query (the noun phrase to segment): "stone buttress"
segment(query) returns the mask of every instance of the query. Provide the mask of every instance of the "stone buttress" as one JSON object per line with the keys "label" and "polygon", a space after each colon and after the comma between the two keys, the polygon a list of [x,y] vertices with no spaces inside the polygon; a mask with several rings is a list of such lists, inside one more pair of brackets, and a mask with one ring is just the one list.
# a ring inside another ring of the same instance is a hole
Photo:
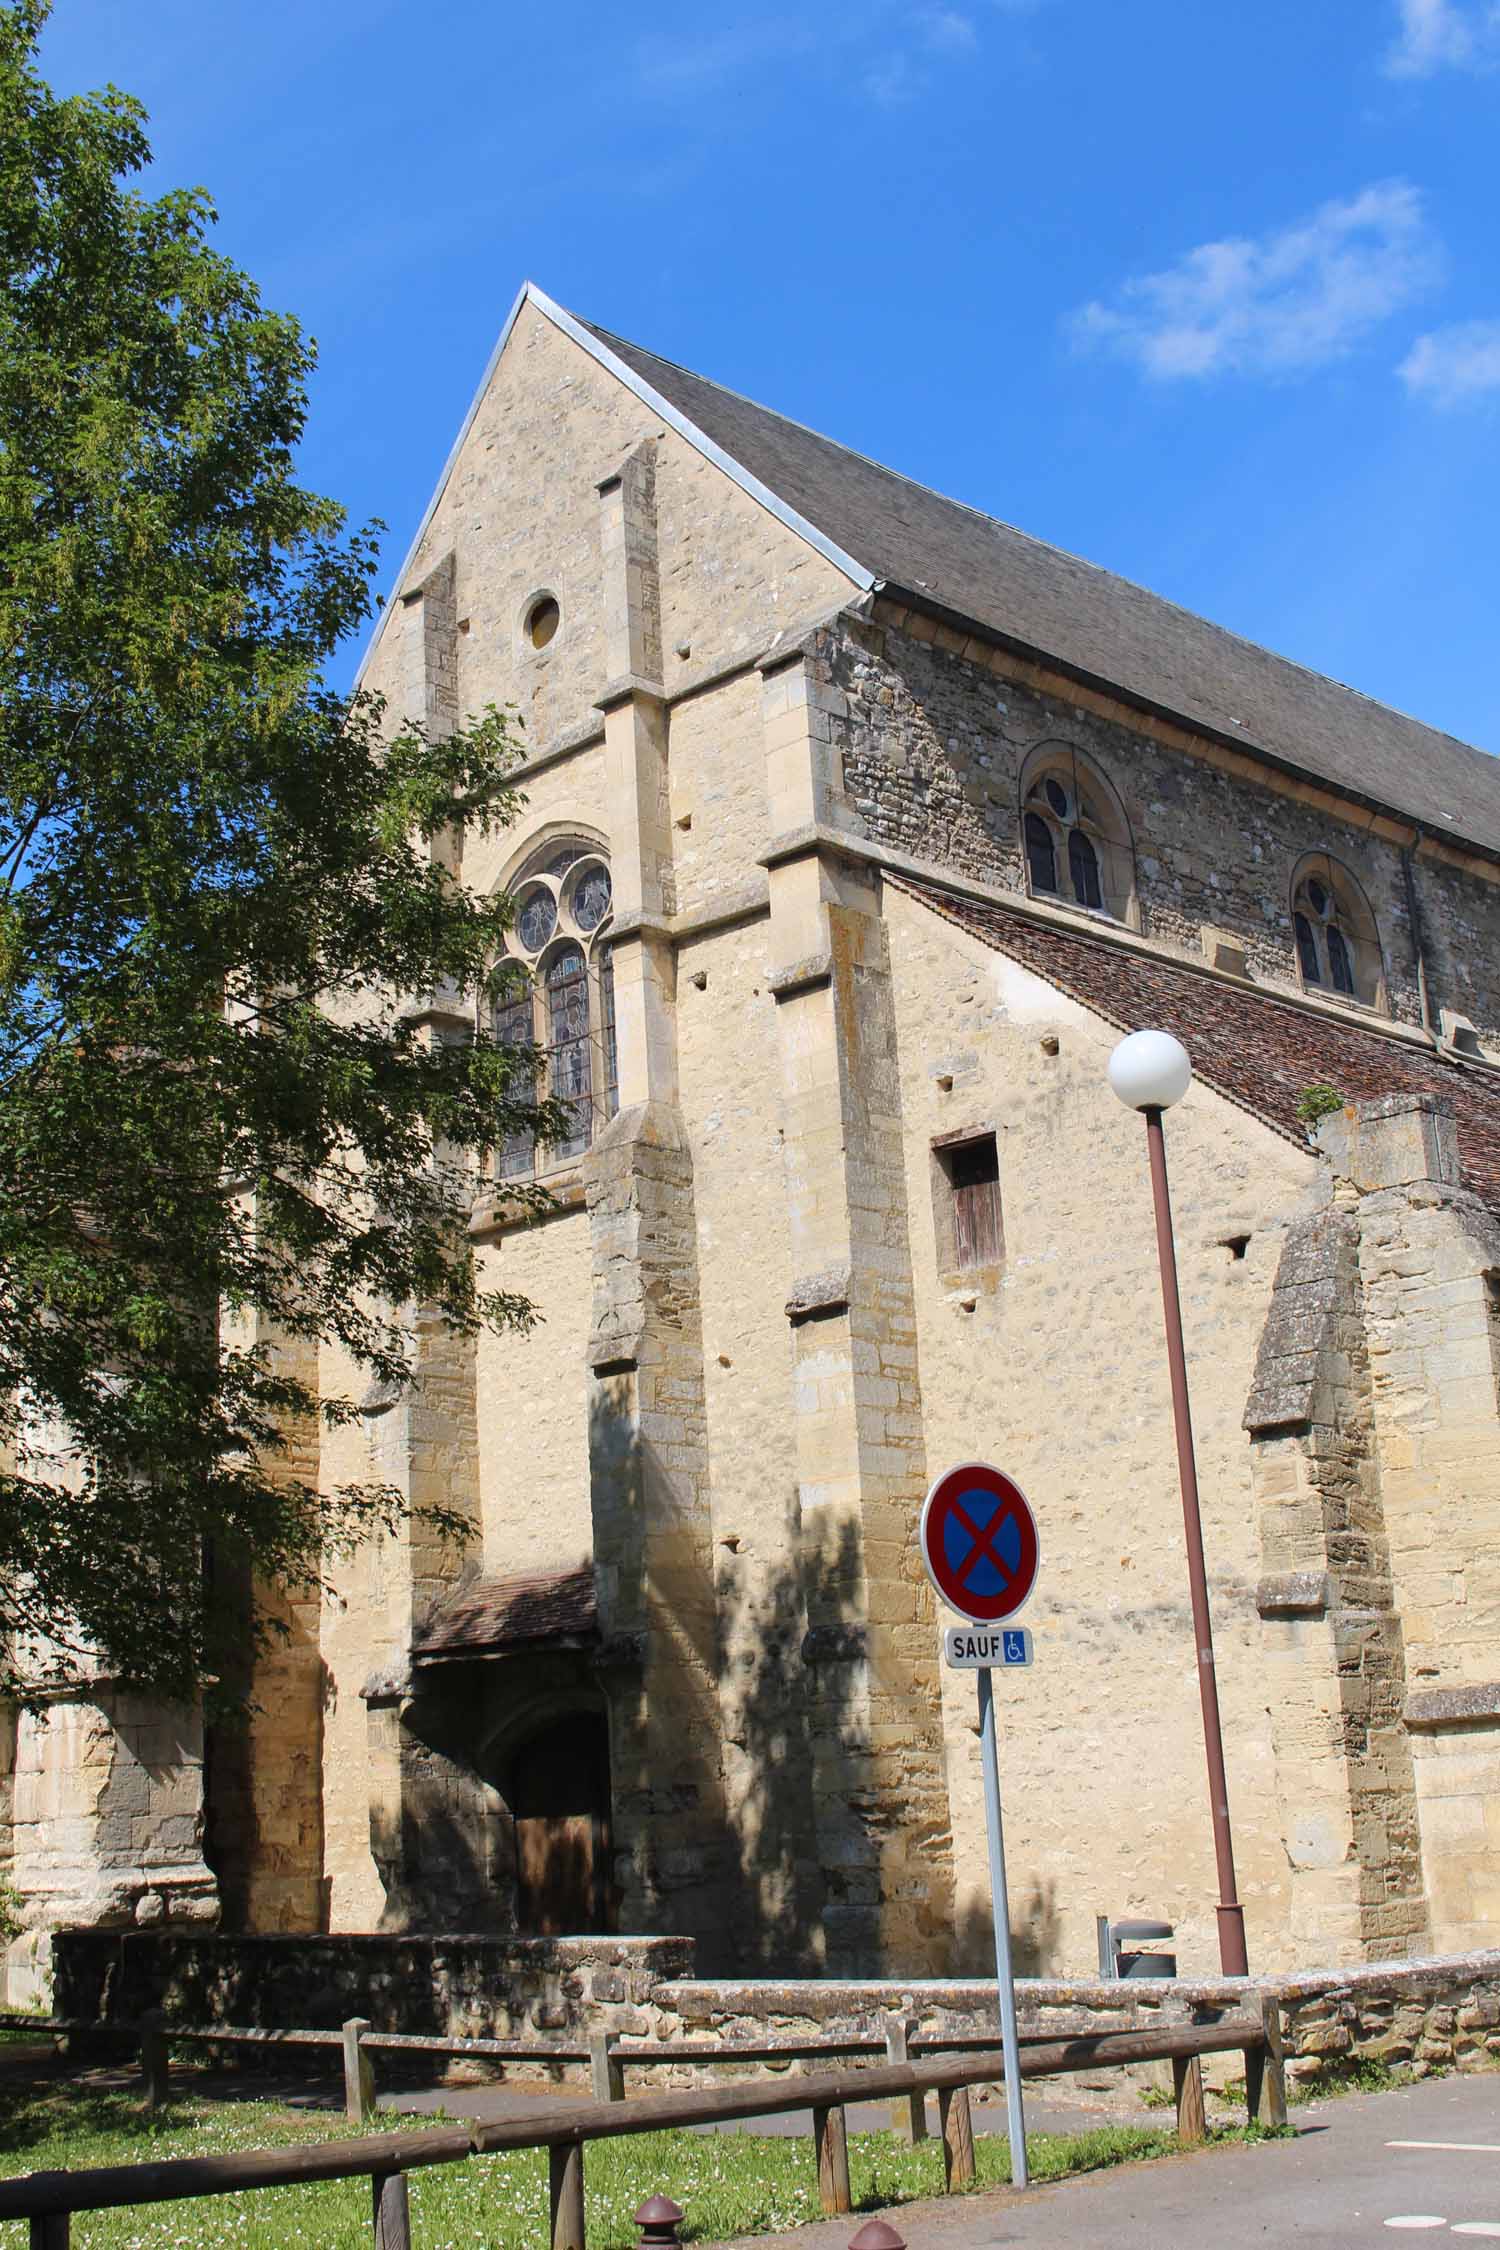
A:
{"label": "stone buttress", "polygon": [[1360,1959],[1492,1944],[1500,1927],[1500,1681],[1494,1653],[1500,1591],[1500,1229],[1486,1207],[1461,1188],[1452,1112],[1435,1096],[1404,1094],[1348,1105],[1318,1130],[1332,1173],[1330,1203],[1289,1230],[1245,1420],[1251,1434],[1265,1573],[1260,1588],[1284,1841],[1292,1872],[1292,1936],[1320,1958]]}
{"label": "stone buttress", "polygon": [[644,441],[599,486],[609,678],[598,700],[605,724],[614,900],[613,964],[618,1050],[619,1111],[597,1136],[584,1164],[593,1276],[589,1443],[594,1559],[610,1716],[615,1890],[620,1928],[673,1931],[697,1940],[700,1960],[726,1961],[734,1943],[725,1910],[731,1855],[724,1811],[699,1274],[692,1162],[679,1106],[674,956],[668,926],[675,904],[667,784],[668,728],[662,689],[654,446]]}
{"label": "stone buttress", "polygon": [[1258,1588],[1282,1836],[1290,1871],[1290,1935],[1312,1958],[1354,1960],[1406,1954],[1426,1936],[1427,1921],[1411,1759],[1402,1724],[1405,1658],[1382,1505],[1356,1216],[1343,1197],[1288,1229],[1245,1417],[1259,1517],[1263,1573]]}
{"label": "stone buttress", "polygon": [[[480,1534],[475,1348],[472,1340],[456,1334],[433,1308],[422,1306],[410,1317],[408,1382],[391,1392],[374,1386],[364,1402],[372,1472],[400,1494],[410,1513],[382,1552],[381,1644],[372,1649],[373,1668],[363,1690],[368,1716],[371,1851],[386,1892],[381,1926],[405,1929],[492,1927],[498,1913],[492,1854],[494,1839],[484,1782],[474,1769],[464,1713],[454,1711],[443,1684],[414,1672],[410,1652],[423,1624],[473,1562]],[[452,730],[457,718],[455,560],[450,551],[402,598],[404,708],[393,716],[418,721],[434,739]],[[472,1006],[454,990],[412,996],[408,1017],[430,1041],[462,1041],[472,1036]],[[463,834],[456,826],[433,836],[432,859],[458,872],[462,867]],[[456,1514],[472,1526],[471,1540],[443,1538],[421,1512],[434,1507]]]}
{"label": "stone buttress", "polygon": [[[262,1582],[253,1589],[255,1601],[271,1629],[264,1646],[252,1656],[247,1639],[243,1673],[234,1684],[243,1701],[243,1712],[208,1725],[205,1744],[206,1856],[216,1874],[225,1928],[236,1931],[313,1933],[327,1926],[323,1881],[322,1753],[323,1753],[324,1671],[320,1649],[320,1594],[316,1586],[293,1590]],[[286,1481],[315,1491],[320,1483],[320,1427],[314,1414],[286,1424],[282,1449],[261,1466],[272,1483]],[[299,1379],[317,1395],[317,1347],[256,1318],[256,1343],[278,1369]],[[248,1571],[221,1590],[243,1606],[247,1622],[253,1593]]]}
{"label": "stone buttress", "polygon": [[820,672],[817,637],[762,664],[769,830],[771,988],[779,1004],[785,1189],[793,1247],[786,1313],[792,1328],[809,1712],[817,1857],[825,1872],[824,1931],[828,1972],[849,1975],[884,1960],[917,1975],[947,1967],[952,1940],[953,1877],[933,1607],[917,1555],[916,1528],[926,1480],[895,1038],[885,926],[872,873],[839,853],[828,827],[839,811],[834,732],[842,697]]}

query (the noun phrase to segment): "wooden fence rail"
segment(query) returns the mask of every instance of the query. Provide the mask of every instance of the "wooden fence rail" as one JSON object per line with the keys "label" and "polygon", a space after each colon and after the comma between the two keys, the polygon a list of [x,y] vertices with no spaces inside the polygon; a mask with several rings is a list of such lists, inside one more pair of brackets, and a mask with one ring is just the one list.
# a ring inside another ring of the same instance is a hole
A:
{"label": "wooden fence rail", "polygon": [[[583,2150],[590,2140],[812,2109],[821,2202],[829,2213],[851,2209],[845,2110],[850,2102],[877,2100],[906,2103],[935,2089],[940,2098],[945,2186],[961,2188],[975,2177],[968,2088],[996,2079],[998,2057],[970,2054],[947,2061],[924,2060],[672,2093],[629,2102],[593,2101],[487,2125],[376,2135],[308,2146],[121,2166],[35,2173],[0,2185],[0,2220],[29,2219],[32,2250],[68,2250],[72,2213],[335,2179],[369,2178],[375,2250],[412,2250],[405,2176],[417,2168],[506,2151],[547,2148],[552,2250],[583,2250]],[[1198,2061],[1204,2054],[1242,2050],[1247,2058],[1247,2102],[1253,2120],[1264,2103],[1271,2123],[1285,2122],[1279,2011],[1273,2002],[1259,2012],[1225,2017],[1214,2023],[1032,2042],[1021,2055],[1021,2076],[1039,2078],[1079,2070],[1170,2059],[1179,2082],[1179,2133],[1202,2138],[1201,2083],[1193,2100]]]}

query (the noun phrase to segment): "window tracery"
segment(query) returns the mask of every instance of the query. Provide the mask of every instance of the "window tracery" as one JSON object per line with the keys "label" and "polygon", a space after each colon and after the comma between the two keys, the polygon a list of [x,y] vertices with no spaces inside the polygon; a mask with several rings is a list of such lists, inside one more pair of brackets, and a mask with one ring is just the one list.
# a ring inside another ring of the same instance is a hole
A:
{"label": "window tracery", "polygon": [[496,1152],[498,1176],[512,1179],[577,1158],[589,1147],[598,1129],[618,1109],[618,1070],[611,940],[612,894],[608,862],[592,847],[579,843],[548,849],[511,884],[517,903],[506,952],[511,969],[493,1015],[494,1035],[499,1045],[534,1045],[542,1062],[541,1094],[568,1104],[572,1124],[565,1136],[539,1147],[527,1131],[509,1135]]}
{"label": "window tracery", "polygon": [[1324,854],[1304,863],[1292,886],[1292,923],[1299,975],[1304,988],[1324,991],[1371,1006],[1384,1005],[1383,961],[1374,917],[1353,877]]}
{"label": "window tracery", "polygon": [[1109,783],[1093,764],[1065,742],[1040,746],[1022,775],[1022,827],[1028,890],[1031,896],[1052,897],[1126,921],[1132,918],[1135,891],[1133,846],[1124,810]]}

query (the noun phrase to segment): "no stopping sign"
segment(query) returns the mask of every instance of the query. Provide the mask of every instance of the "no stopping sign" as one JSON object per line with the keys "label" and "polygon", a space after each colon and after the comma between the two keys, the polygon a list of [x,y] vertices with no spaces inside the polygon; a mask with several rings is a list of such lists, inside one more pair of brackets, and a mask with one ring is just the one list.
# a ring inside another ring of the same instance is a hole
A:
{"label": "no stopping sign", "polygon": [[1037,1527],[1030,1506],[1015,1481],[990,1464],[970,1462],[948,1469],[934,1481],[924,1501],[919,1530],[922,1557],[934,1588],[946,1604],[972,1622],[991,1625],[1015,1615],[1033,1591],[1039,1558]]}

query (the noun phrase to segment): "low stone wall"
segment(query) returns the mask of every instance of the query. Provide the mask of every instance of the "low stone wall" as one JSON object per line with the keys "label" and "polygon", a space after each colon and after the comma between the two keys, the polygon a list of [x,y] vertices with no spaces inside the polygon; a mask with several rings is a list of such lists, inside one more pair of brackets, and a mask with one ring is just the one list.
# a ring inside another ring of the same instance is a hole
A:
{"label": "low stone wall", "polygon": [[[997,2033],[993,1982],[981,1980],[704,1980],[692,1978],[693,1947],[683,1938],[231,1937],[77,1931],[52,1938],[57,2013],[102,2024],[130,2022],[158,2006],[178,2022],[288,2029],[332,2027],[357,2014],[384,2031],[506,2038],[577,2048],[595,2030],[666,2053],[696,2044],[786,2047],[786,2060],[746,2059],[746,2071],[794,2067],[792,2049],[815,2042],[854,2041],[883,2051],[887,2024],[896,2017],[917,2045],[962,2045]],[[1419,2077],[1436,2068],[1475,2069],[1500,2056],[1500,1950],[1244,1980],[1017,1980],[1018,2012],[1023,2033],[1057,2037],[1204,2021],[1274,1998],[1282,2007],[1290,2075],[1311,2080],[1367,2057]],[[661,2090],[705,2075],[684,2060],[652,2067],[649,2084]],[[1084,2072],[1075,2081],[1119,2088],[1120,2074]],[[1233,2075],[1234,2058],[1224,2058],[1217,2075]]]}
{"label": "low stone wall", "polygon": [[579,2043],[602,2021],[635,2020],[660,1985],[692,1967],[692,1945],[687,1939],[631,1937],[520,1938],[371,1935],[234,1937],[80,1930],[57,1932],[52,1939],[54,2011],[61,2016],[104,2024],[133,2021],[150,2008],[194,2026],[233,2025],[270,2029],[331,2028],[358,2014],[382,2031]]}
{"label": "low stone wall", "polygon": [[1283,2006],[1290,2074],[1308,2080],[1361,2059],[1382,2062],[1416,2078],[1441,2068],[1477,2069],[1500,2057],[1500,1951],[1488,1951],[1265,1980]]}

